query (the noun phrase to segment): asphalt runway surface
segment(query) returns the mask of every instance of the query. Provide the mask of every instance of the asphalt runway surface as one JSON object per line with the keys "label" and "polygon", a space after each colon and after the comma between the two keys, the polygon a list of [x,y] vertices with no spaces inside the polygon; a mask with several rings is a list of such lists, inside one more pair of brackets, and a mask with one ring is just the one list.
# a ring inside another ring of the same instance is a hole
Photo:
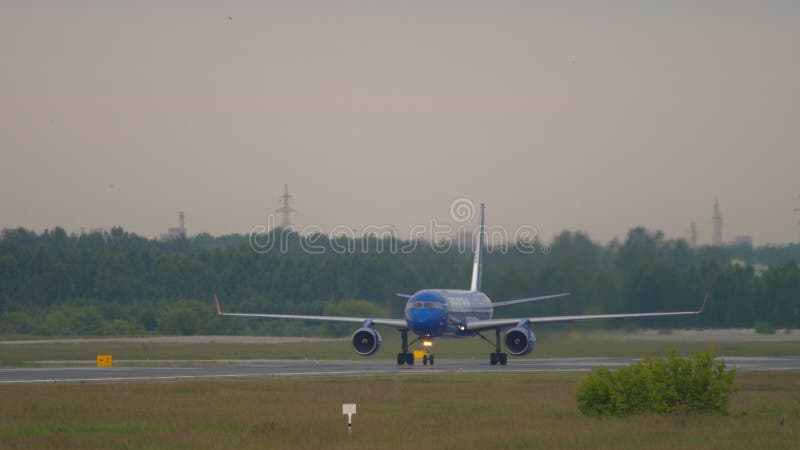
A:
{"label": "asphalt runway surface", "polygon": [[[107,368],[62,366],[7,368],[0,369],[0,385],[9,385],[25,383],[65,383],[166,381],[284,377],[366,376],[373,375],[412,375],[474,373],[575,372],[586,372],[597,366],[616,367],[636,361],[630,358],[526,358],[522,359],[509,359],[508,366],[492,366],[486,361],[474,359],[437,359],[435,366],[424,366],[419,360],[414,366],[398,366],[390,360],[340,361],[317,360],[243,361],[212,364],[208,362],[182,366],[125,366],[136,362],[119,361],[117,367]],[[727,357],[725,362],[741,371],[800,371],[800,357]]]}

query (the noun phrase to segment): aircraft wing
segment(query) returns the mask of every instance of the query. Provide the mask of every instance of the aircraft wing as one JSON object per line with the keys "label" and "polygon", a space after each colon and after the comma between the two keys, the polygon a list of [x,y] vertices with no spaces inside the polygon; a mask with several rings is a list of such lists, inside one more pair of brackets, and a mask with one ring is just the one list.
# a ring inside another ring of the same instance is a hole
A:
{"label": "aircraft wing", "polygon": [[493,329],[511,327],[523,322],[527,322],[531,324],[541,323],[565,322],[586,320],[617,319],[655,317],[689,315],[697,315],[702,313],[708,300],[707,294],[700,309],[696,311],[671,312],[638,313],[616,314],[584,315],[553,316],[522,318],[496,319],[469,321],[460,325],[461,331],[479,331],[489,329]]}
{"label": "aircraft wing", "polygon": [[518,299],[498,302],[493,302],[492,305],[494,307],[499,307],[528,302],[547,300],[565,296],[571,295],[571,293],[562,293],[558,294],[555,294],[535,297]]}
{"label": "aircraft wing", "polygon": [[218,315],[225,316],[251,317],[260,318],[287,319],[315,321],[335,322],[344,323],[353,323],[362,324],[369,321],[376,325],[381,325],[393,327],[399,329],[408,329],[407,322],[403,319],[391,319],[381,318],[359,317],[333,316],[301,315],[271,314],[247,313],[226,313],[222,312],[217,298],[215,294],[214,299]]}

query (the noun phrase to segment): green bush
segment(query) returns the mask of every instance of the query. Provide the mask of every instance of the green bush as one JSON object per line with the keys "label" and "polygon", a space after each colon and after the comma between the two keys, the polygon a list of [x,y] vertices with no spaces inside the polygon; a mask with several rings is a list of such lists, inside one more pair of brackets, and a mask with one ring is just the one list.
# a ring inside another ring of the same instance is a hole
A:
{"label": "green bush", "polygon": [[724,361],[716,360],[711,352],[699,352],[688,358],[677,357],[675,349],[671,349],[666,358],[646,358],[640,362],[611,371],[604,367],[595,368],[577,389],[577,408],[586,416],[622,416],[646,412],[675,414],[698,413],[729,413],[729,397],[736,390],[733,386],[735,370],[727,370]]}
{"label": "green bush", "polygon": [[212,311],[212,306],[207,302],[203,302],[193,299],[182,299],[168,305],[161,313],[161,315],[158,319],[158,331],[165,334],[178,335],[190,335],[201,334],[205,323],[214,318]]}
{"label": "green bush", "polygon": [[757,321],[754,326],[756,333],[761,334],[775,334],[776,332],[775,326],[772,323],[764,321]]}
{"label": "green bush", "polygon": [[19,312],[11,312],[1,316],[2,320],[0,323],[0,332],[7,334],[27,334],[31,332],[34,320],[30,313],[21,311]]}

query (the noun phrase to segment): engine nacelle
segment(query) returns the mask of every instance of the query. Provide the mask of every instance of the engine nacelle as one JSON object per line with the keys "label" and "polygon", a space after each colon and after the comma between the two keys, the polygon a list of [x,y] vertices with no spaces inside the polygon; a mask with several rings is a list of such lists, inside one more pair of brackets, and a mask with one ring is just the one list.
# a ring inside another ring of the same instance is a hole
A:
{"label": "engine nacelle", "polygon": [[352,336],[352,343],[354,351],[358,354],[364,356],[371,355],[378,351],[381,345],[381,337],[377,330],[370,328],[360,328],[355,331]]}
{"label": "engine nacelle", "polygon": [[534,333],[530,329],[518,327],[511,330],[506,334],[505,341],[505,346],[508,352],[513,355],[518,356],[529,354],[534,348],[536,340]]}

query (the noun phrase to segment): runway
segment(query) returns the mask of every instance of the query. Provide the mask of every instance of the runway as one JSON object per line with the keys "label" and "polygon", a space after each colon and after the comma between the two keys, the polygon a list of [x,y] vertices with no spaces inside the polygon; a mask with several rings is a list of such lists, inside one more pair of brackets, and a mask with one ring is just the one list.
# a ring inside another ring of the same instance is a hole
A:
{"label": "runway", "polygon": [[[629,364],[637,360],[628,358],[544,358],[511,360],[507,366],[490,366],[487,361],[467,359],[437,359],[435,366],[425,366],[418,363],[413,366],[398,366],[389,360],[345,361],[308,361],[304,360],[262,361],[240,361],[227,364],[180,366],[127,366],[121,365],[111,368],[82,367],[44,367],[0,368],[0,385],[9,385],[25,383],[65,383],[165,381],[252,378],[290,377],[362,376],[379,375],[410,375],[476,373],[586,372],[597,366],[615,367]],[[800,371],[800,357],[727,357],[725,362],[741,371]]]}

